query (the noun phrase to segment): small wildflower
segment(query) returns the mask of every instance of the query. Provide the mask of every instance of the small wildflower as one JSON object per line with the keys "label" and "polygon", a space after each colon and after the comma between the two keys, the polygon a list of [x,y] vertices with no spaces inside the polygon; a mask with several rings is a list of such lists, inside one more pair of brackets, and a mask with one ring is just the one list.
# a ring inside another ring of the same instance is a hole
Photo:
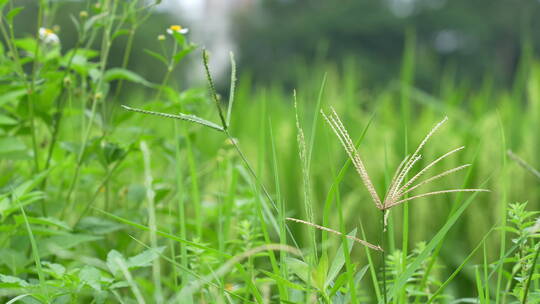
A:
{"label": "small wildflower", "polygon": [[186,34],[190,31],[189,30],[188,28],[183,28],[182,26],[178,25],[172,25],[167,29],[167,33],[172,35],[174,33]]}
{"label": "small wildflower", "polygon": [[53,30],[45,28],[43,28],[43,27],[39,29],[39,38],[44,42],[47,44],[57,44],[60,42],[58,37]]}
{"label": "small wildflower", "polygon": [[160,41],[164,41],[166,39],[165,35],[161,35],[163,34],[159,35],[158,35],[157,39]]}
{"label": "small wildflower", "polygon": [[224,289],[230,292],[235,291],[237,289],[235,285],[231,283],[226,283],[224,287]]}
{"label": "small wildflower", "polygon": [[65,86],[69,86],[72,82],[71,78],[68,76],[66,76],[63,80]]}
{"label": "small wildflower", "polygon": [[82,10],[81,12],[80,10],[79,16],[82,18],[87,18],[88,16],[88,12],[84,10]]}
{"label": "small wildflower", "polygon": [[94,97],[96,100],[99,100],[103,98],[103,94],[101,92],[97,92]]}

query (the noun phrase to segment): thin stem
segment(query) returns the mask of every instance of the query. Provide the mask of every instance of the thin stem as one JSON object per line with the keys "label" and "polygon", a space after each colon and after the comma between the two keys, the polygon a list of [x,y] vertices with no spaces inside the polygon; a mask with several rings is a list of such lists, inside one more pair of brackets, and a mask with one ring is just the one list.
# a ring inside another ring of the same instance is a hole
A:
{"label": "thin stem", "polygon": [[533,259],[532,264],[529,275],[528,276],[524,291],[524,295],[522,300],[522,304],[526,304],[530,286],[532,278],[535,272],[534,273],[536,266],[537,260],[539,256],[540,252],[540,245],[537,245],[538,248],[537,249]]}
{"label": "thin stem", "polygon": [[[34,158],[34,171],[35,173],[39,172],[39,160],[37,139],[35,122],[34,103],[36,102],[35,85],[37,74],[39,58],[40,47],[41,45],[40,41],[37,41],[34,51],[34,58],[28,91],[28,104],[31,134]],[[39,37],[39,31],[42,23],[43,17],[43,3],[40,3],[38,7],[38,17],[37,22],[36,37]]]}
{"label": "thin stem", "polygon": [[[385,257],[385,251],[381,249],[381,258],[382,283],[383,287],[382,288],[383,298],[384,304],[388,303],[387,300],[386,276]],[[384,249],[385,235],[385,216],[386,210],[381,210],[381,239],[380,244]]]}

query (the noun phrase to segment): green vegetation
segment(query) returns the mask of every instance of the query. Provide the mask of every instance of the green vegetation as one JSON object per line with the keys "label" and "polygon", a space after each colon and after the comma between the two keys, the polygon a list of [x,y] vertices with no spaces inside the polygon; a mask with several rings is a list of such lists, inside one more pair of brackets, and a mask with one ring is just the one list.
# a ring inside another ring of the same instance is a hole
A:
{"label": "green vegetation", "polygon": [[[294,92],[277,85],[256,86],[241,70],[236,71],[233,55],[230,90],[224,95],[217,93],[208,63],[212,56],[192,43],[181,27],[172,26],[155,41],[162,49],[146,51],[148,58],[130,58],[132,38],[154,8],[145,1],[97,1],[72,19],[79,36],[74,48],[61,50],[62,36],[39,26],[33,36],[19,36],[14,21],[21,10],[16,1],[0,0],[2,45],[0,51],[0,257],[0,302],[14,303],[540,303],[540,241],[538,157],[540,153],[540,64],[525,55],[511,89],[495,86],[488,74],[482,84],[464,84],[451,73],[442,75],[438,91],[433,95],[414,87],[416,55],[414,33],[409,30],[399,74],[387,88],[370,89],[352,64],[300,66],[295,70],[299,85]],[[201,56],[201,69],[206,70],[207,86],[182,90],[171,76],[187,56]],[[163,71],[159,85],[128,69],[129,60],[147,60]],[[120,37],[126,38],[125,59],[117,66],[110,64],[108,55]],[[51,22],[56,13],[42,0],[36,24]],[[416,184],[431,181],[416,191]],[[426,195],[443,189],[452,192]]]}

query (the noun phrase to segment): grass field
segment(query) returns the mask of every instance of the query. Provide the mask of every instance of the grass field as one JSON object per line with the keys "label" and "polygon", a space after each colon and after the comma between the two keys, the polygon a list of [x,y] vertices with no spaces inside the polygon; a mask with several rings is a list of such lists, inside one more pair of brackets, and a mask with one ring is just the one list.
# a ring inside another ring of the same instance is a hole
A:
{"label": "grass field", "polygon": [[[386,87],[370,88],[364,82],[367,77],[349,59],[337,64],[321,64],[298,68],[298,85],[294,92],[279,85],[254,85],[246,72],[233,70],[231,88],[220,96],[207,84],[181,91],[171,75],[186,55],[201,57],[200,68],[205,68],[201,49],[190,43],[180,28],[171,27],[159,40],[166,52],[135,60],[162,61],[163,83],[151,83],[127,69],[128,57],[122,66],[108,66],[108,53],[118,36],[133,36],[148,12],[136,2],[103,1],[103,6],[75,17],[79,27],[79,40],[73,49],[61,52],[54,31],[36,29],[35,38],[19,37],[12,24],[18,12],[11,1],[0,1],[3,13],[0,29],[3,38],[0,98],[0,299],[3,303],[436,303],[540,303],[539,241],[540,168],[540,63],[524,55],[512,88],[495,85],[488,74],[478,83],[463,82],[451,73],[442,75],[439,88],[430,94],[414,86],[415,51],[413,39],[406,44],[400,72]],[[389,208],[377,208],[365,184],[367,175],[381,201],[391,192],[394,173],[407,154],[413,158],[402,167],[401,187],[411,180],[414,185],[455,167],[461,169],[402,195],[402,199],[446,189],[486,189],[491,192],[454,192],[417,198]],[[356,148],[349,146],[353,162],[340,142],[348,137],[337,129],[338,138],[322,114],[332,117],[332,107],[340,117]],[[461,146],[466,147],[437,163],[417,180],[414,176],[438,157]],[[449,117],[416,155],[415,150],[429,132],[445,117]],[[369,248],[352,236],[381,248]],[[38,14],[41,21],[49,12],[44,8]],[[334,230],[322,230],[299,220]],[[97,42],[101,49],[89,49]],[[154,112],[177,115],[165,117]]]}

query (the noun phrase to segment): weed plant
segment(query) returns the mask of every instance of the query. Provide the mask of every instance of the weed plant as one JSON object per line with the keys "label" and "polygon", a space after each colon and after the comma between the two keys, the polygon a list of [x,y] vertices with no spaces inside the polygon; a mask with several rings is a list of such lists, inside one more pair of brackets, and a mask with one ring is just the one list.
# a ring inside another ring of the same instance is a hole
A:
{"label": "weed plant", "polygon": [[[20,33],[13,23],[23,9],[16,1],[0,0],[0,62],[0,303],[540,303],[539,236],[538,204],[540,196],[538,167],[540,111],[540,64],[524,55],[512,89],[494,87],[488,79],[479,89],[458,80],[450,70],[442,76],[440,91],[427,93],[414,86],[415,49],[414,32],[408,30],[399,80],[380,89],[366,89],[352,59],[344,59],[343,65],[297,66],[298,91],[291,92],[278,86],[254,86],[247,73],[237,72],[232,53],[230,89],[223,96],[218,94],[209,66],[210,54],[202,49],[202,63],[208,87],[181,88],[173,76],[186,58],[197,58],[201,51],[190,39],[189,29],[173,24],[157,37],[156,49],[146,49],[147,58],[132,58],[133,41],[159,1],[82,1],[80,13],[70,19],[79,36],[73,46],[65,45],[61,32],[53,26],[63,2],[39,0],[34,34]],[[163,77],[158,85],[129,69],[131,60],[147,60],[161,65]],[[110,66],[111,46],[121,44],[124,36],[125,52],[120,66]],[[410,144],[419,142],[417,149],[410,149]]]}

